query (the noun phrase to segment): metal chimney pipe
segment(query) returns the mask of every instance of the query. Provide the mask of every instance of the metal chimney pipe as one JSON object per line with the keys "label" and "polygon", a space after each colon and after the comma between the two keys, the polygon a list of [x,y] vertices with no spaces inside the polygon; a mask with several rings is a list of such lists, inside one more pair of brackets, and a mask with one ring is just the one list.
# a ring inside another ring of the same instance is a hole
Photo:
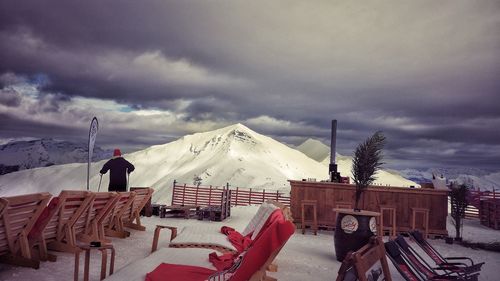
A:
{"label": "metal chimney pipe", "polygon": [[336,156],[336,138],[337,124],[337,120],[332,120],[331,131],[331,145],[329,170],[330,180],[332,182],[338,182],[340,176],[338,172],[337,173]]}

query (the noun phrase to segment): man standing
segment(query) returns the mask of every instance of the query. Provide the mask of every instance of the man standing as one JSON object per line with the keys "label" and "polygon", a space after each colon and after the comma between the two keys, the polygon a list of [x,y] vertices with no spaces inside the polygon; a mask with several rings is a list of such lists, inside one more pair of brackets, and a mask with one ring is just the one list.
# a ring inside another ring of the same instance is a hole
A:
{"label": "man standing", "polygon": [[101,170],[100,169],[101,176],[106,173],[110,169],[110,178],[109,182],[108,191],[127,191],[127,184],[126,173],[130,174],[135,168],[133,165],[122,157],[120,149],[115,149],[113,154],[113,158],[106,162]]}

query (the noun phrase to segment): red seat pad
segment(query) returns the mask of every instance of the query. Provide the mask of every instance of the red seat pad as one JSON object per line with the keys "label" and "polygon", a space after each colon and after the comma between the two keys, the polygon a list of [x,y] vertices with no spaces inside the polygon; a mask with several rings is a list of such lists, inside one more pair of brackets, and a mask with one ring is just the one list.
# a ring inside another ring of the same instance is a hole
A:
{"label": "red seat pad", "polygon": [[162,263],[151,272],[146,274],[145,281],[167,281],[171,280],[194,281],[202,281],[206,280],[212,274],[217,271],[210,269],[201,267],[184,265],[172,264],[166,263]]}

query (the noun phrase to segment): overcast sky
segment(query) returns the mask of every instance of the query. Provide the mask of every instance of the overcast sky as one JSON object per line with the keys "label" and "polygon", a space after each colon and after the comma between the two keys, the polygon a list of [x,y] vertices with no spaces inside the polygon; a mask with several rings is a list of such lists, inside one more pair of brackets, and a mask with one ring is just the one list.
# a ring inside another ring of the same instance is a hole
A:
{"label": "overcast sky", "polygon": [[172,141],[186,134],[211,130],[239,122],[258,132],[296,146],[308,138],[320,139],[328,144],[331,120],[338,119],[338,147],[340,154],[351,154],[357,144],[379,129],[387,136],[386,161],[390,167],[464,167],[500,168],[500,1],[399,1],[93,1],[5,1],[0,1],[0,139],[47,137],[81,141],[88,137],[88,128],[93,115],[100,120],[100,128],[96,145],[107,148],[117,147],[132,150]]}

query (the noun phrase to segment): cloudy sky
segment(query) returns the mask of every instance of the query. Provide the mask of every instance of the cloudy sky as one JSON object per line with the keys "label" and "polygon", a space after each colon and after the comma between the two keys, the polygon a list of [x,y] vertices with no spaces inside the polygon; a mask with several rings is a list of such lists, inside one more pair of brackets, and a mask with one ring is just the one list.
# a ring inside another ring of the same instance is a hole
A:
{"label": "cloudy sky", "polygon": [[340,153],[351,154],[357,144],[376,131],[381,130],[387,135],[386,162],[394,168],[471,166],[496,169],[500,162],[500,7],[499,1],[250,1],[57,1],[0,1],[0,140],[33,137],[51,137],[70,140],[87,139],[90,120],[96,115],[101,123],[97,145],[107,148],[118,146],[131,150],[171,141],[185,134],[211,130],[239,122],[258,132],[296,146],[309,137],[329,141],[331,119],[338,119],[338,147]]}

